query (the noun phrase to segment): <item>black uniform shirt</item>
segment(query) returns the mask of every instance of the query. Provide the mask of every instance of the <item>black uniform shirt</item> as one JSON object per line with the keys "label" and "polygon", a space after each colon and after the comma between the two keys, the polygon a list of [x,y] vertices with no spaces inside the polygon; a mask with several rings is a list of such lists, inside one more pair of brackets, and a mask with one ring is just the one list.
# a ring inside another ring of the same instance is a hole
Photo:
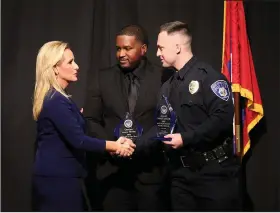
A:
{"label": "black uniform shirt", "polygon": [[231,86],[224,76],[224,75],[216,71],[209,65],[200,61],[194,56],[185,64],[185,66],[180,70],[164,84],[161,90],[161,93],[167,96],[171,104],[177,115],[177,124],[174,133],[180,133],[183,140],[183,150],[190,148],[201,151],[207,151],[221,144],[228,137],[232,137],[233,127],[233,115],[234,111],[232,97]]}

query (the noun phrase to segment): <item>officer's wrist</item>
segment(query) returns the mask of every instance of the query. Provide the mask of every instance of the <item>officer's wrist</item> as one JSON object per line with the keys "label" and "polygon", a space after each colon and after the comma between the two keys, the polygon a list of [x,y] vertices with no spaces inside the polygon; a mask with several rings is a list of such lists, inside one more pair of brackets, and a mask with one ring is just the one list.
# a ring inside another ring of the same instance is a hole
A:
{"label": "officer's wrist", "polygon": [[189,132],[184,132],[180,133],[183,141],[183,147],[185,147],[189,145],[190,145],[191,141],[193,141],[194,133],[193,131],[187,131]]}

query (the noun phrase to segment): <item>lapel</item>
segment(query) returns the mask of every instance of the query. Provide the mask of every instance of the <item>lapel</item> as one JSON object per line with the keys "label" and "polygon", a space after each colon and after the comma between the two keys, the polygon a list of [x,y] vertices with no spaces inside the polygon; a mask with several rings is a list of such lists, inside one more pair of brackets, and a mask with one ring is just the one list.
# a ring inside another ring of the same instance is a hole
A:
{"label": "lapel", "polygon": [[84,124],[85,122],[83,114],[81,113],[77,106],[71,98],[69,98],[70,103],[74,113],[76,113],[79,123],[84,127]]}
{"label": "lapel", "polygon": [[144,74],[140,80],[140,86],[139,95],[137,99],[136,105],[134,110],[134,114],[135,118],[139,117],[144,110],[145,112],[146,99],[151,89],[154,88],[154,80],[155,80],[152,74],[153,74],[153,67],[151,66],[150,65],[148,61],[147,62],[144,68],[142,68],[146,70],[141,70],[145,73]]}
{"label": "lapel", "polygon": [[50,98],[52,98],[53,95],[57,95],[61,98],[59,99],[66,99],[69,104],[70,104],[71,108],[71,110],[73,113],[77,118],[80,125],[84,128],[85,126],[85,122],[84,118],[82,114],[75,103],[74,102],[71,98],[67,98],[60,93],[58,92],[53,88],[51,88],[48,92],[47,96]]}
{"label": "lapel", "polygon": [[114,74],[110,76],[114,76],[111,82],[113,82],[112,85],[107,85],[113,89],[113,90],[112,94],[116,95],[112,99],[115,100],[115,106],[119,107],[118,108],[117,112],[119,117],[122,119],[123,119],[126,113],[127,112],[129,111],[128,102],[128,95],[125,87],[123,77],[124,79],[123,74],[119,67],[117,65],[114,70]]}

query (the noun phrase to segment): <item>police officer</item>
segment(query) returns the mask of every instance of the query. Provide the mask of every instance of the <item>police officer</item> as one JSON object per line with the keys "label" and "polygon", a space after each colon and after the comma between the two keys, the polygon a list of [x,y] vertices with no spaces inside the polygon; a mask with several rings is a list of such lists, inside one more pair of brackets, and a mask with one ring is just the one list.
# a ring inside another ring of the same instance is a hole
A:
{"label": "police officer", "polygon": [[239,166],[238,162],[233,155],[232,143],[233,117],[234,112],[230,84],[222,74],[216,71],[210,66],[202,62],[192,54],[191,45],[192,37],[187,24],[177,21],[164,24],[160,27],[157,44],[157,56],[160,57],[163,67],[171,67],[175,68],[177,72],[162,86],[161,94],[166,96],[177,115],[177,123],[174,132],[165,136],[171,141],[164,141],[167,148],[166,152],[171,170],[171,198],[173,211],[232,211],[239,210],[239,195],[238,176]]}

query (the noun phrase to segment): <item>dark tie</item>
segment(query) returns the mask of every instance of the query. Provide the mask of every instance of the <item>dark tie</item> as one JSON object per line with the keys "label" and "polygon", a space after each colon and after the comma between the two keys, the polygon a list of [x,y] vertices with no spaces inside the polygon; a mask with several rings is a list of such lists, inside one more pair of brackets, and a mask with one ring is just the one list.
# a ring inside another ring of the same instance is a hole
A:
{"label": "dark tie", "polygon": [[139,85],[135,75],[133,73],[129,73],[128,75],[129,81],[128,94],[128,98],[129,110],[131,114],[135,111],[134,110],[136,103],[138,95],[138,87]]}

